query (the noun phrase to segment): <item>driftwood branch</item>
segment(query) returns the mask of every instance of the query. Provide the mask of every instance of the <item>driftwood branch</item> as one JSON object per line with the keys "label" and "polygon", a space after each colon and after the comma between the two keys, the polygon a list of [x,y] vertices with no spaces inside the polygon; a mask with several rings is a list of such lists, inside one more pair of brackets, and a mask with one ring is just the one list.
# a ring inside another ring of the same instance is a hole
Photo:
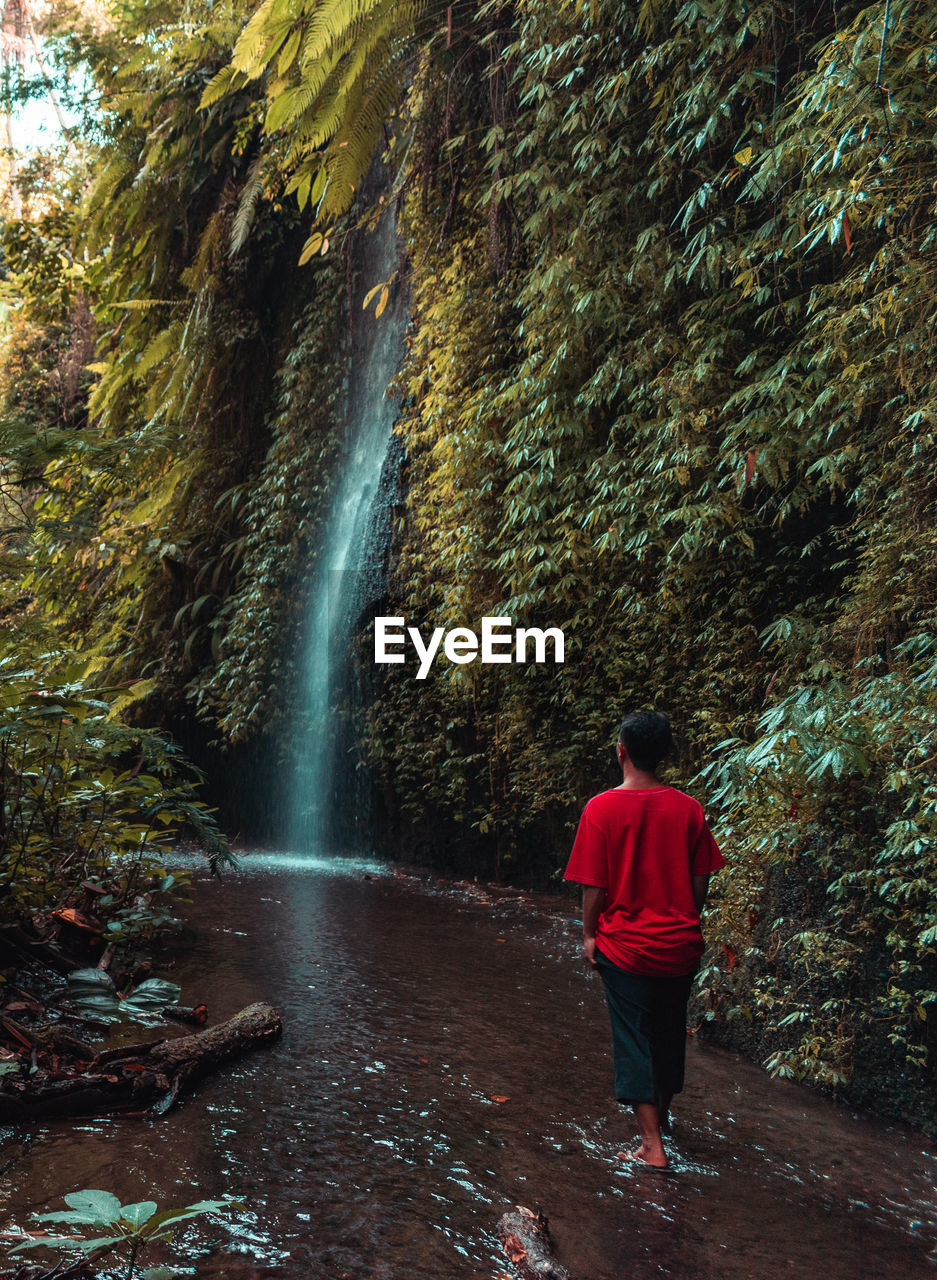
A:
{"label": "driftwood branch", "polygon": [[283,1029],[278,1012],[269,1004],[259,1003],[249,1006],[223,1024],[194,1034],[119,1047],[75,1063],[65,1070],[41,1071],[25,1076],[8,1073],[0,1077],[0,1124],[27,1123],[34,1119],[58,1116],[90,1115],[126,1109],[160,1115],[171,1108],[181,1093],[220,1065],[251,1050],[276,1041]]}
{"label": "driftwood branch", "polygon": [[517,1206],[513,1212],[505,1213],[499,1221],[497,1231],[508,1258],[520,1275],[526,1280],[571,1280],[569,1271],[556,1260],[546,1218],[540,1212],[536,1213],[522,1206]]}

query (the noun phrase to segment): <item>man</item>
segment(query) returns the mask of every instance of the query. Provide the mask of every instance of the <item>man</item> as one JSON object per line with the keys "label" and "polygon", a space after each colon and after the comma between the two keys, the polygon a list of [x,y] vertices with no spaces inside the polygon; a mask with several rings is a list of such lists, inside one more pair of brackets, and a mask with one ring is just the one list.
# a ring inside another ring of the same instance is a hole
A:
{"label": "man", "polygon": [[611,1021],[617,1100],[632,1105],[642,1137],[640,1147],[622,1157],[660,1169],[668,1165],[661,1138],[672,1096],[683,1088],[687,1000],[704,949],[699,915],[706,898],[710,874],[725,864],[697,800],[657,780],[656,769],[673,746],[668,717],[655,711],[626,715],[620,726],[617,755],[623,774],[622,784],[591,798],[583,811],[565,878],[583,885],[583,949],[586,962],[601,973]]}

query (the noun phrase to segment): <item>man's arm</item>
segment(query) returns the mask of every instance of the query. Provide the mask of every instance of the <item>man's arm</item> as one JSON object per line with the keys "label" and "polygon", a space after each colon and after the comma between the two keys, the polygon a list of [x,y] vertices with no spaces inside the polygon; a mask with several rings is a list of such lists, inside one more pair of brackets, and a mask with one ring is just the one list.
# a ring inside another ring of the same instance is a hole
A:
{"label": "man's arm", "polygon": [[698,912],[701,912],[708,893],[709,875],[692,875],[692,889],[695,904]]}
{"label": "man's arm", "polygon": [[606,900],[606,888],[588,885],[583,885],[582,917],[583,921],[583,951],[586,962],[593,968],[597,967],[595,959],[595,952],[596,930],[599,916],[604,908]]}

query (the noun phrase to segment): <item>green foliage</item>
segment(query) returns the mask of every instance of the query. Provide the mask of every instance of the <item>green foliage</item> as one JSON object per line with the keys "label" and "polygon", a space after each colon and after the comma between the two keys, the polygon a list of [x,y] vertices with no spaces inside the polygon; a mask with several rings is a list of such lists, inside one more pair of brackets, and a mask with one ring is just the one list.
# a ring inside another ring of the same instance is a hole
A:
{"label": "green foliage", "polygon": [[184,880],[174,881],[160,864],[182,832],[196,837],[216,866],[229,857],[211,816],[181,773],[175,749],[152,731],[131,730],[120,722],[115,712],[129,691],[115,688],[89,689],[81,684],[77,668],[58,669],[50,658],[42,666],[24,667],[9,657],[0,660],[0,913],[6,921],[73,905],[78,883],[91,880],[106,890],[96,907],[113,942],[149,935],[170,918],[158,901],[165,892],[184,887]]}
{"label": "green foliage", "polygon": [[[317,530],[326,507],[339,442],[335,428],[339,406],[338,364],[334,357],[334,345],[341,328],[342,283],[333,258],[317,266],[317,299],[303,310],[289,334],[285,356],[276,376],[272,409],[267,425],[271,442],[258,475],[220,495],[217,506],[237,514],[243,532],[240,539],[240,571],[234,588],[213,619],[225,638],[218,664],[193,681],[192,693],[200,712],[215,721],[229,742],[262,732],[272,742],[283,727],[293,685],[291,651],[298,648],[297,585],[309,580],[318,550]],[[297,476],[306,477],[306,485],[297,485]]]}
{"label": "green foliage", "polygon": [[[73,41],[72,57],[90,59],[102,109],[87,130],[98,143],[81,207],[61,202],[48,215],[7,226],[8,289],[22,334],[7,344],[0,382],[0,422],[11,500],[10,544],[22,558],[9,594],[20,628],[53,627],[60,641],[75,650],[88,680],[116,683],[147,676],[148,702],[136,717],[184,716],[187,696],[235,738],[263,720],[271,653],[294,621],[296,566],[310,548],[319,494],[326,488],[337,375],[327,355],[341,329],[341,258],[318,259],[298,276],[294,269],[304,233],[292,198],[284,208],[278,144],[261,145],[262,89],[255,84],[202,112],[200,98],[236,38],[244,11],[235,5],[193,7],[160,1],[120,9],[108,33]],[[66,413],[48,391],[70,377]],[[80,360],[78,385],[63,365],[73,351]],[[295,484],[297,464],[308,465],[308,485]],[[275,544],[264,535],[277,519]],[[270,624],[255,626],[261,608]]]}
{"label": "green foliage", "polygon": [[108,1023],[128,1018],[143,1022],[162,1021],[162,1014],[167,1005],[177,1005],[182,989],[176,984],[161,979],[150,978],[137,985],[129,996],[121,997],[111,976],[103,970],[94,968],[74,970],[68,975],[67,990],[67,1002],[82,1014],[96,1021]]}
{"label": "green foliage", "polygon": [[[606,783],[614,723],[623,708],[654,704],[672,712],[683,735],[673,780],[685,783],[728,740],[698,781],[732,859],[711,924],[718,950],[706,978],[715,1013],[751,1016],[774,1069],[840,1085],[863,1051],[859,1028],[923,1089],[934,1065],[925,1052],[925,1023],[934,1016],[932,817],[933,672],[923,646],[935,623],[934,533],[926,512],[935,492],[934,385],[928,355],[937,287],[931,115],[932,11],[922,2],[893,6],[887,34],[881,5],[818,6],[808,26],[794,5],[552,4],[531,0],[514,8],[486,4],[450,50],[427,53],[411,90],[407,206],[417,330],[406,371],[409,494],[390,612],[471,625],[488,613],[565,629],[569,655],[563,671],[437,669],[418,694],[404,669],[392,669],[369,722],[373,756],[410,820],[442,842],[473,840],[481,868],[518,873],[564,859],[582,798]],[[471,60],[485,46],[493,53],[486,69]]]}
{"label": "green foliage", "polygon": [[[275,728],[294,691],[289,652],[340,445],[338,415],[353,202],[385,128],[407,244],[414,322],[401,383],[408,497],[394,534],[390,611],[418,625],[475,625],[485,613],[566,631],[568,655],[563,669],[437,665],[416,694],[407,668],[389,668],[364,731],[405,850],[436,857],[455,846],[474,872],[527,876],[562,866],[582,798],[611,780],[608,751],[620,710],[651,703],[671,711],[682,734],[673,780],[700,788],[731,856],[710,921],[717,949],[703,981],[713,1016],[748,1019],[774,1070],[841,1086],[873,1043],[922,1091],[934,1071],[925,1046],[934,1015],[933,768],[935,575],[935,389],[930,356],[936,297],[932,9],[921,0],[883,5],[770,3],[574,3],[533,0],[460,6],[266,0],[257,9],[149,0],[120,10],[94,53],[104,108],[88,198],[8,228],[9,292],[18,301],[0,394],[10,524],[4,551],[20,561],[1,603],[22,640],[50,626],[79,653],[86,681],[155,681],[135,714],[178,715],[193,705],[231,741]],[[78,318],[97,343],[89,397]]]}
{"label": "green foliage", "polygon": [[[289,176],[287,191],[296,193],[300,210],[310,206],[319,220],[327,220],[350,210],[388,119],[399,107],[418,18],[430,7],[425,0],[312,0],[263,0],[236,40],[230,64],[223,67],[206,87],[200,105],[208,111],[258,82],[263,83],[265,99],[263,126],[265,135],[279,134],[285,147],[284,166]],[[250,196],[242,200],[243,222],[249,220]]]}
{"label": "green foliage", "polygon": [[[127,1262],[126,1280],[135,1277],[138,1257],[152,1242],[169,1240],[178,1225],[203,1215],[243,1209],[242,1203],[231,1200],[203,1200],[178,1209],[159,1210],[156,1202],[141,1202],[124,1205],[112,1192],[89,1189],[64,1195],[68,1210],[34,1215],[37,1221],[87,1228],[106,1233],[83,1239],[74,1235],[55,1237],[39,1234],[27,1242],[16,1246],[11,1252],[37,1248],[65,1250],[67,1256],[77,1254],[96,1261],[114,1254]],[[141,1272],[141,1280],[170,1280],[176,1271],[163,1266]]]}
{"label": "green foliage", "polygon": [[[37,399],[35,372],[10,363],[0,391],[0,421],[6,409],[9,438],[32,428],[54,464],[39,475],[28,513],[30,564],[22,582],[37,611],[54,620],[64,642],[83,651],[88,676],[101,671],[111,681],[136,678],[148,662],[165,704],[179,703],[186,683],[202,662],[220,659],[222,637],[214,616],[236,577],[240,547],[236,516],[215,505],[220,494],[245,478],[263,455],[269,321],[278,314],[266,297],[266,283],[280,272],[279,255],[295,263],[298,214],[285,215],[256,143],[256,99],[249,93],[234,96],[208,116],[199,111],[199,98],[241,23],[235,6],[206,6],[199,24],[191,5],[147,3],[120,10],[109,33],[83,43],[100,96],[101,114],[88,125],[99,146],[80,208],[64,207],[54,216],[13,225],[7,232],[10,288],[17,301],[17,322],[44,353],[55,357],[56,325],[75,347],[77,298],[83,322],[76,433],[52,435],[58,416],[45,397],[23,422],[20,385]],[[231,238],[243,240],[242,195],[251,207],[251,251],[230,253]]]}
{"label": "green foliage", "polygon": [[87,429],[86,401],[90,378],[84,366],[93,355],[93,323],[82,287],[82,269],[73,256],[74,203],[66,190],[37,217],[6,222],[0,243],[4,272],[1,295],[9,310],[6,318],[0,385],[0,532],[5,550],[22,549],[22,540],[33,524],[30,497],[42,483],[45,472],[78,447],[92,452],[96,443]]}
{"label": "green foliage", "polygon": [[[715,966],[704,977],[712,1007],[727,1015],[763,1019],[770,1032],[772,1071],[838,1085],[848,1082],[856,1046],[873,1026],[899,1051],[908,1069],[920,1071],[927,1067],[924,1025],[937,997],[933,959],[937,951],[937,870],[933,858],[937,813],[933,760],[937,728],[937,663],[933,635],[920,635],[900,645],[892,663],[864,658],[851,670],[836,672],[825,666],[760,717],[754,743],[730,740],[703,773],[711,780],[727,826],[746,865],[747,894],[741,903],[730,894],[721,901],[714,923],[740,954],[741,969],[725,973]],[[787,880],[804,888],[785,905],[772,891],[770,869],[783,867]]]}

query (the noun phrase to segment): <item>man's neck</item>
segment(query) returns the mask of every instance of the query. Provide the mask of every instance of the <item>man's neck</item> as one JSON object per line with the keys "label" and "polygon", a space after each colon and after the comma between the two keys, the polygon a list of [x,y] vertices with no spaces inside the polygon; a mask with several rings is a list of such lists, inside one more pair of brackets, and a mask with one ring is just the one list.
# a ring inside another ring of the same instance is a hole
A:
{"label": "man's neck", "polygon": [[663,785],[653,772],[640,770],[626,764],[623,769],[623,779],[619,789],[652,789]]}

